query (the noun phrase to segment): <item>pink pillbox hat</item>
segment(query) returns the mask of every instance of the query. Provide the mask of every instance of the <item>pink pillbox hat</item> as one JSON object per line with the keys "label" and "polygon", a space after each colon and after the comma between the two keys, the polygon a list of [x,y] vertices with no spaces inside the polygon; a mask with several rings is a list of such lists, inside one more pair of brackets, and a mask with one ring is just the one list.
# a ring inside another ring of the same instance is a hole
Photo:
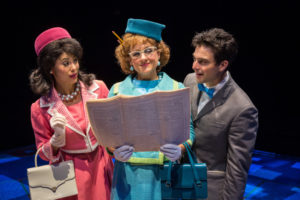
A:
{"label": "pink pillbox hat", "polygon": [[48,44],[53,41],[60,39],[67,38],[71,38],[71,36],[68,32],[68,31],[63,28],[59,27],[53,27],[55,28],[51,28],[43,32],[36,38],[35,43],[34,45],[36,54],[39,55],[40,51]]}

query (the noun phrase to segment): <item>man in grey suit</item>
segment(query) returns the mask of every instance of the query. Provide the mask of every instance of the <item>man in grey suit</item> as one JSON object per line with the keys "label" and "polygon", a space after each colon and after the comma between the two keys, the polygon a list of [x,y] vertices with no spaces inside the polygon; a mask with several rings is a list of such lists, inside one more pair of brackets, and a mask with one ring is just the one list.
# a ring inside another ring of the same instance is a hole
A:
{"label": "man in grey suit", "polygon": [[195,48],[193,55],[194,61],[192,66],[194,73],[188,74],[183,82],[186,87],[190,87],[191,95],[191,104],[192,114],[195,131],[195,141],[192,148],[196,155],[199,162],[203,162],[207,164],[208,172],[208,200],[239,200],[243,198],[248,172],[251,162],[251,158],[255,143],[258,126],[258,111],[247,95],[237,84],[232,78],[228,70],[228,68],[236,56],[238,51],[237,43],[231,34],[219,28],[214,28],[209,30],[196,34],[192,40],[192,44]]}

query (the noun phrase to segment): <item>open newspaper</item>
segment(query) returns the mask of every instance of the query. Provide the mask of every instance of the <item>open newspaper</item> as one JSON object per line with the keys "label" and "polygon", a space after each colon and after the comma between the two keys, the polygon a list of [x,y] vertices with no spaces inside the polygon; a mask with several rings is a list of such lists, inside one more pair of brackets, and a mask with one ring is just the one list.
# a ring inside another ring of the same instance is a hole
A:
{"label": "open newspaper", "polygon": [[134,96],[118,95],[110,98],[91,100],[87,101],[86,105],[91,126],[99,144],[105,147],[111,147],[116,148],[122,145],[132,145],[135,149],[135,151],[159,151],[161,145],[168,143],[177,144],[182,143],[189,139],[190,113],[189,88],[182,89],[171,91],[159,91],[139,96]]}

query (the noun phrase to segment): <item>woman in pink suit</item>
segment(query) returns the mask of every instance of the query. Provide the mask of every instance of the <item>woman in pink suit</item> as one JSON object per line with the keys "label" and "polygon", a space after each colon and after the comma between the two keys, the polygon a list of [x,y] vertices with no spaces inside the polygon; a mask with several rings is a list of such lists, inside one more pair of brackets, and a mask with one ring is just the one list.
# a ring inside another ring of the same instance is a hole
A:
{"label": "woman in pink suit", "polygon": [[108,94],[108,89],[103,81],[95,80],[94,74],[86,74],[79,70],[79,62],[82,56],[82,48],[79,42],[75,39],[71,37],[67,30],[59,27],[54,27],[43,32],[35,39],[35,49],[37,56],[37,60],[38,68],[31,73],[29,78],[32,91],[42,97],[31,105],[31,120],[36,142],[37,149],[41,148],[39,156],[50,163],[56,163],[61,161],[72,160],[74,164],[78,195],[65,198],[66,199],[92,200],[105,199],[110,199],[111,184],[113,169],[113,164],[111,158],[103,147],[98,144],[90,125],[85,108],[86,101],[90,99],[106,98]]}

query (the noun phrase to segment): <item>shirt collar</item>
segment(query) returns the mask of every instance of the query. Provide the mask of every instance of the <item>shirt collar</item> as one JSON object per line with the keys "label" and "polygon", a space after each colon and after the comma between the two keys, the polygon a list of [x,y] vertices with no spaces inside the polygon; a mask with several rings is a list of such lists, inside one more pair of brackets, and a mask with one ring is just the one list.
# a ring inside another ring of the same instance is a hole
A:
{"label": "shirt collar", "polygon": [[214,88],[215,90],[213,94],[214,95],[222,88],[229,79],[229,72],[227,71],[225,76],[222,81],[215,86],[213,87],[207,87],[207,86],[204,82],[204,86],[210,89],[210,88]]}

